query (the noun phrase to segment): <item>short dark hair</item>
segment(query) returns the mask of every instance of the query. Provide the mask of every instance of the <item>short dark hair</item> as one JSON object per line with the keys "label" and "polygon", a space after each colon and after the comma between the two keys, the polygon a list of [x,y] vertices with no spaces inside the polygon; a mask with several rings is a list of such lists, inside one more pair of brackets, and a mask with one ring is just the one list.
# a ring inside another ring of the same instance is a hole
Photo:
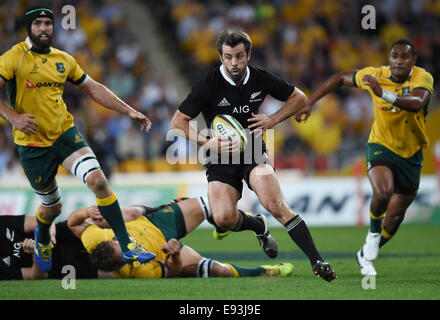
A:
{"label": "short dark hair", "polygon": [[216,42],[217,47],[220,54],[222,54],[222,50],[223,44],[225,44],[231,47],[235,47],[237,45],[241,43],[243,43],[245,47],[246,53],[249,53],[252,47],[252,42],[248,34],[245,33],[245,32],[227,29],[224,29],[219,35]]}
{"label": "short dark hair", "polygon": [[113,259],[114,249],[110,244],[110,241],[104,241],[97,245],[95,249],[91,251],[89,258],[90,263],[92,267],[96,268],[97,270],[108,271],[112,271],[116,270],[121,266],[122,262],[116,261]]}
{"label": "short dark hair", "polygon": [[413,44],[410,40],[406,39],[400,39],[395,42],[394,42],[390,48],[390,52],[392,48],[397,45],[406,45],[410,46],[411,50],[411,51],[414,57],[416,54],[415,49]]}

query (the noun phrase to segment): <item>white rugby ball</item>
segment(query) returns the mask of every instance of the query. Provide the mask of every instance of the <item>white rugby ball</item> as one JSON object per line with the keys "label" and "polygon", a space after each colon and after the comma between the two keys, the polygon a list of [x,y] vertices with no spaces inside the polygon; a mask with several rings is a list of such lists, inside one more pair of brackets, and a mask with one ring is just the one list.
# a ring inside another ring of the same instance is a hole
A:
{"label": "white rugby ball", "polygon": [[235,140],[239,141],[240,152],[243,152],[247,143],[247,135],[245,130],[237,119],[229,115],[223,114],[214,117],[214,118],[211,124],[211,130],[214,137],[220,136],[227,137],[231,141],[235,141]]}

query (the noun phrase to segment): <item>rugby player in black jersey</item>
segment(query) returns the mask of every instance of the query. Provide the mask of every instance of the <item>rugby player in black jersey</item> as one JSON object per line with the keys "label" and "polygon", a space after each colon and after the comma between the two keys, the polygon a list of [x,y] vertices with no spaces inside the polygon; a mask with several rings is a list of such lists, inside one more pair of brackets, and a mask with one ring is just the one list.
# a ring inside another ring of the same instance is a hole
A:
{"label": "rugby player in black jersey", "polygon": [[[205,166],[208,183],[208,198],[216,228],[215,237],[220,239],[232,231],[252,230],[256,235],[264,252],[271,258],[275,258],[278,253],[277,244],[269,232],[265,216],[260,214],[254,216],[237,209],[237,203],[241,196],[244,179],[251,190],[255,192],[264,208],[270,212],[285,228],[291,238],[308,257],[316,275],[330,282],[336,278],[334,270],[321,256],[316,248],[311,235],[304,221],[290,208],[285,200],[272,165],[268,157],[264,143],[258,143],[258,139],[265,130],[274,128],[277,124],[292,116],[304,107],[307,99],[303,92],[291,84],[266,71],[248,65],[251,55],[252,41],[245,32],[230,30],[223,30],[217,40],[217,44],[222,65],[211,70],[204,79],[197,84],[181,104],[171,120],[171,127],[178,133],[204,147],[209,152],[209,159]],[[239,163],[224,160],[220,155],[226,153],[233,156],[239,149],[237,142],[231,142],[224,138],[206,136],[190,125],[190,121],[194,119],[201,112],[208,126],[216,115],[229,114],[238,120],[251,136],[252,150],[259,146],[261,150],[253,150],[250,159],[246,153],[241,154]],[[272,115],[259,114],[259,108],[267,94],[286,103]],[[218,154],[218,159],[212,154]]]}

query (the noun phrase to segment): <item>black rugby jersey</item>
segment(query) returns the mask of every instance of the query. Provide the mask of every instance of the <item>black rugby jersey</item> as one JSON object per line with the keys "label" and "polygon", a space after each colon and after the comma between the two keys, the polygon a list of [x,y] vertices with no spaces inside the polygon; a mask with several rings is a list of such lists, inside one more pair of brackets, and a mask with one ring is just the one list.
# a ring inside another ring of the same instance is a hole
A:
{"label": "black rugby jersey", "polygon": [[227,76],[223,65],[213,69],[207,74],[206,78],[193,87],[192,90],[179,107],[179,111],[194,119],[201,111],[208,127],[209,127],[214,117],[220,114],[227,114],[232,116],[238,120],[245,129],[251,124],[247,120],[252,117],[252,113],[257,114],[262,103],[267,94],[280,101],[286,101],[293,92],[295,88],[293,85],[266,71],[254,67],[248,66],[247,71],[247,75],[240,86],[236,86],[234,82]]}
{"label": "black rugby jersey", "polygon": [[25,254],[20,243],[26,238],[33,238],[33,233],[24,233],[24,224],[25,216],[21,215],[22,216],[0,216],[0,280],[19,280],[23,279],[21,268],[32,266],[32,255],[28,254]]}
{"label": "black rugby jersey", "polygon": [[[19,215],[17,216],[0,216],[0,280],[19,280],[23,279],[21,268],[32,267],[33,262],[32,255],[24,253],[20,242],[27,238],[34,238],[33,232],[25,233],[24,230],[25,215]],[[98,274],[97,270],[91,266],[88,259],[88,255],[81,242],[71,231],[67,225],[67,221],[56,223],[56,244],[52,250],[52,267],[48,274],[48,279],[62,279],[66,274],[62,270],[65,265],[70,265],[74,267],[76,278],[97,278]]]}

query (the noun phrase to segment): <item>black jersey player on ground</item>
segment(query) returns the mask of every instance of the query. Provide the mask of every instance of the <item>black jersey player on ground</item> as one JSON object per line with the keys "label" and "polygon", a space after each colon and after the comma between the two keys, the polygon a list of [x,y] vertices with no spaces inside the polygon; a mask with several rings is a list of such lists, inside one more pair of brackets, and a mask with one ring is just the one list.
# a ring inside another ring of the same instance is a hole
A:
{"label": "black jersey player on ground", "polygon": [[[263,70],[251,67],[248,63],[251,56],[251,40],[245,32],[224,29],[216,40],[222,65],[210,71],[204,80],[199,82],[181,104],[171,120],[171,127],[179,133],[192,140],[211,152],[234,154],[238,149],[238,144],[219,137],[211,138],[202,134],[189,124],[201,112],[208,126],[217,114],[228,114],[234,117],[255,136],[261,137],[261,132],[274,127],[300,110],[306,104],[306,97],[298,88]],[[280,186],[272,165],[267,156],[264,144],[261,144],[260,155],[254,156],[249,162],[247,157],[241,157],[239,164],[219,162],[221,163],[208,162],[205,166],[208,183],[208,198],[217,231],[218,238],[232,231],[253,230],[265,252],[271,258],[276,257],[278,252],[276,243],[269,233],[264,215],[249,215],[237,209],[237,202],[241,198],[243,178],[251,190],[255,192],[264,208],[268,210],[286,229],[291,238],[308,257],[316,275],[330,282],[336,278],[336,274],[330,265],[323,260],[315,246],[311,235],[304,221],[287,204],[281,191]],[[260,106],[267,94],[286,103],[273,115],[258,114]],[[259,145],[254,140],[254,146]]]}
{"label": "black jersey player on ground", "polygon": [[[25,280],[42,278],[57,279],[61,279],[66,276],[68,272],[63,271],[65,266],[73,267],[75,271],[75,277],[79,279],[86,278],[98,278],[98,270],[92,266],[88,259],[88,254],[80,241],[70,230],[67,225],[67,221],[63,221],[52,225],[53,230],[52,237],[53,235],[52,243],[56,243],[52,249],[53,261],[51,270],[47,273],[42,273],[33,263],[33,259],[32,255],[35,243],[34,239],[34,231],[37,226],[37,217],[30,215],[5,215],[0,217],[0,280]],[[100,272],[99,277],[108,277],[102,272]]]}

